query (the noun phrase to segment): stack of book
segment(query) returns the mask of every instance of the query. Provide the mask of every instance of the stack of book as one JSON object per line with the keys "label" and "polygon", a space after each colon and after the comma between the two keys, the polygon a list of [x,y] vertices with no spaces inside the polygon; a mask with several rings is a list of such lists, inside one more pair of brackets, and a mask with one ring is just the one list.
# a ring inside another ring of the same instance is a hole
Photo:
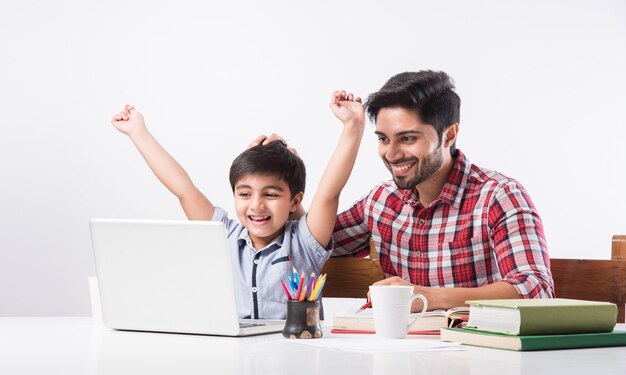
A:
{"label": "stack of book", "polygon": [[470,305],[468,322],[463,328],[445,328],[441,330],[441,339],[445,341],[458,342],[464,344],[521,351],[616,346],[626,346],[626,331],[614,330],[617,318],[617,307],[614,303],[555,298],[549,299],[474,300],[465,302]]}

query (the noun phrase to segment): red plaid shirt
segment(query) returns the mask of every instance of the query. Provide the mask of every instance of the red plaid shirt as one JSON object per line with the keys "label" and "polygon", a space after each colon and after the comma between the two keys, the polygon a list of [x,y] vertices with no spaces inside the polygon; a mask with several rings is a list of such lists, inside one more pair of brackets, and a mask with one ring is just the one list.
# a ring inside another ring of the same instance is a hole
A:
{"label": "red plaid shirt", "polygon": [[399,190],[392,181],[381,183],[351,208],[338,216],[333,236],[335,244],[333,255],[350,255],[363,257],[368,255],[370,237],[378,250],[380,262],[386,277],[398,276],[416,285],[439,287],[476,287],[502,280],[510,283],[516,288],[520,296],[525,298],[554,297],[554,290],[549,265],[549,257],[541,220],[527,193],[519,183],[498,173],[480,168],[470,163],[459,149],[454,167],[438,198],[426,209],[420,203],[415,190]]}

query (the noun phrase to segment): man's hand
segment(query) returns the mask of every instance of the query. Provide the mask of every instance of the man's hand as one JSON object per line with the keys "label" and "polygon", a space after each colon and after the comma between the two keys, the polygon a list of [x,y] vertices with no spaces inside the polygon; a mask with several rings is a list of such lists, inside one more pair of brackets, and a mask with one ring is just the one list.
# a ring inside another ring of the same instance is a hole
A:
{"label": "man's hand", "polygon": [[275,141],[280,141],[284,143],[287,147],[287,149],[295,155],[300,157],[296,149],[287,145],[285,139],[275,133],[268,136],[264,135],[260,135],[247,146],[246,150],[256,146],[263,145],[267,145]]}
{"label": "man's hand", "polygon": [[360,97],[356,96],[356,98],[353,93],[347,93],[343,91],[336,91],[331,95],[330,107],[337,118],[345,124],[353,123],[356,124],[365,124],[365,119],[364,108]]}
{"label": "man's hand", "polygon": [[[399,277],[395,276],[373,283],[373,285],[395,285],[412,286],[414,290],[413,293],[416,294],[423,294],[430,306],[430,296],[432,299],[432,295],[428,292],[430,288],[428,288],[417,286]],[[423,308],[423,303],[419,298],[413,301],[411,308],[411,312],[421,312]],[[369,292],[368,291],[367,300],[371,301]]]}
{"label": "man's hand", "polygon": [[126,105],[123,110],[112,118],[111,122],[116,129],[121,132],[129,136],[133,133],[139,130],[145,129],[145,123],[143,117],[140,112],[136,111],[134,106],[130,105]]}
{"label": "man's hand", "polygon": [[[385,279],[374,283],[374,285],[412,285],[415,294],[421,294],[428,300],[428,307],[430,310],[443,309],[447,309],[460,306],[464,306],[466,300],[487,299],[508,299],[519,298],[519,294],[512,284],[505,281],[499,281],[489,284],[477,287],[456,287],[452,288],[440,287],[429,287],[411,284],[411,283],[396,276]],[[417,300],[412,303],[411,312],[417,312],[421,311],[422,307],[421,301]]]}

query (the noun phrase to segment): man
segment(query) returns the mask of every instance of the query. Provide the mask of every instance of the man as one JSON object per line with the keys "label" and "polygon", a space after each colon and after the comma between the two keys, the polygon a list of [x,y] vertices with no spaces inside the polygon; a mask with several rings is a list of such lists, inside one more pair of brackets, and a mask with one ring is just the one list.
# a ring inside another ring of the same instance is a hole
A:
{"label": "man", "polygon": [[[454,90],[454,81],[445,72],[421,71],[401,73],[393,77],[377,92],[370,95],[366,103],[367,114],[375,124],[379,155],[392,175],[393,181],[379,183],[363,198],[337,217],[333,238],[335,242],[334,255],[367,256],[371,239],[378,250],[381,266],[387,278],[376,284],[413,285],[415,292],[427,297],[429,309],[443,309],[464,305],[465,300],[504,298],[541,298],[554,296],[553,283],[549,267],[549,258],[541,220],[527,193],[518,182],[501,174],[473,165],[455,145],[459,131],[460,99]],[[413,311],[422,310],[419,300],[412,307]]]}

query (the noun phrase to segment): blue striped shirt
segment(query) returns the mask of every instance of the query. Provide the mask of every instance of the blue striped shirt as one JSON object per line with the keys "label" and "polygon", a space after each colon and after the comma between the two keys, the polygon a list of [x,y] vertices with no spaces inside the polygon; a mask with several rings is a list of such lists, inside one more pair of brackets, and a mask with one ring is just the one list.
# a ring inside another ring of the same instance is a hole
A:
{"label": "blue striped shirt", "polygon": [[280,283],[282,279],[288,286],[287,275],[292,273],[294,266],[298,273],[304,272],[308,275],[314,272],[318,275],[325,262],[331,255],[332,243],[326,249],[320,245],[310,232],[306,222],[306,215],[297,221],[288,221],[282,234],[264,248],[257,252],[253,247],[246,228],[237,220],[229,218],[227,212],[217,206],[212,221],[220,221],[225,224],[231,256],[237,308],[239,318],[274,319],[285,319],[287,310],[286,302],[287,298]]}

